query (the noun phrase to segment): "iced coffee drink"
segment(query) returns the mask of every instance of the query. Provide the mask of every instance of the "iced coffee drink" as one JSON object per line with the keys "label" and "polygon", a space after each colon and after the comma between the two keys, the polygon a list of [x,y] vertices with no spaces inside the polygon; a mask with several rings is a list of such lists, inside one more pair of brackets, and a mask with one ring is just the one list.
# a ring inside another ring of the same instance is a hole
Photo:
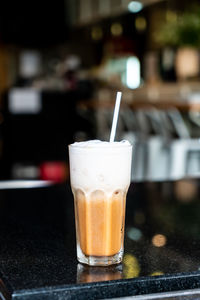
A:
{"label": "iced coffee drink", "polygon": [[127,141],[108,143],[110,142],[92,141],[74,143],[69,146],[70,168],[70,175],[72,191],[74,196],[76,225],[77,247],[77,257],[79,262],[91,265],[100,265],[104,266],[121,262],[123,254],[124,226],[125,220],[125,215],[126,195],[130,184],[132,149],[131,144]]}

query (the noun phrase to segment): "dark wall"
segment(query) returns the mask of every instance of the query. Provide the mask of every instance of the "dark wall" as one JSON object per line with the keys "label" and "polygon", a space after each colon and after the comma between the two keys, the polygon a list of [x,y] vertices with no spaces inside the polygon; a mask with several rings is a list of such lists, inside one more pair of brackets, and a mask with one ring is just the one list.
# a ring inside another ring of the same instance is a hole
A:
{"label": "dark wall", "polygon": [[18,44],[24,46],[44,46],[65,41],[67,37],[67,27],[65,14],[66,14],[65,4],[64,0],[54,1],[35,1],[31,0],[27,1],[17,1],[7,0],[0,3],[0,40],[5,43],[13,43]]}

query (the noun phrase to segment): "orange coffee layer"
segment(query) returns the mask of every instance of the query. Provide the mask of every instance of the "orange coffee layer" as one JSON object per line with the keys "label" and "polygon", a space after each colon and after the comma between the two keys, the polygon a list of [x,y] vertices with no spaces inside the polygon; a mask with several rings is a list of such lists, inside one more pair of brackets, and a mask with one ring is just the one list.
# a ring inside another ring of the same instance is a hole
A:
{"label": "orange coffee layer", "polygon": [[77,228],[79,239],[80,246],[84,254],[88,256],[111,256],[116,254],[120,251],[123,241],[124,229],[125,207],[125,194],[123,191],[119,191],[115,192],[111,198],[107,198],[102,191],[96,191],[91,194],[89,199],[87,199],[82,191],[78,190],[75,193],[75,202],[77,222]]}

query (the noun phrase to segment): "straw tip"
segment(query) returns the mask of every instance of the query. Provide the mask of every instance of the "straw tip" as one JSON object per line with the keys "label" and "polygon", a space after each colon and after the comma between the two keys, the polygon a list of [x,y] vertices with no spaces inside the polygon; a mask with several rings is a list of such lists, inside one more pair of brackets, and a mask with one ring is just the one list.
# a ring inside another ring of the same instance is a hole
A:
{"label": "straw tip", "polygon": [[121,100],[122,93],[120,90],[118,93],[117,91],[117,95],[116,99],[114,112],[112,125],[110,138],[110,142],[114,142],[116,131],[117,124],[119,112]]}

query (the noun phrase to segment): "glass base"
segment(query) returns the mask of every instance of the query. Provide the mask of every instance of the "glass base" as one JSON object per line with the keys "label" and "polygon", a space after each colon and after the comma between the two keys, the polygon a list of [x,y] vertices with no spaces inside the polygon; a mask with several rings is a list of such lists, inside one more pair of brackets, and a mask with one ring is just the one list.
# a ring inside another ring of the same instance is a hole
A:
{"label": "glass base", "polygon": [[92,266],[107,266],[121,263],[122,261],[123,255],[123,251],[121,251],[118,253],[112,256],[87,256],[82,253],[82,251],[77,251],[79,252],[77,256],[78,261],[81,263],[86,264]]}

